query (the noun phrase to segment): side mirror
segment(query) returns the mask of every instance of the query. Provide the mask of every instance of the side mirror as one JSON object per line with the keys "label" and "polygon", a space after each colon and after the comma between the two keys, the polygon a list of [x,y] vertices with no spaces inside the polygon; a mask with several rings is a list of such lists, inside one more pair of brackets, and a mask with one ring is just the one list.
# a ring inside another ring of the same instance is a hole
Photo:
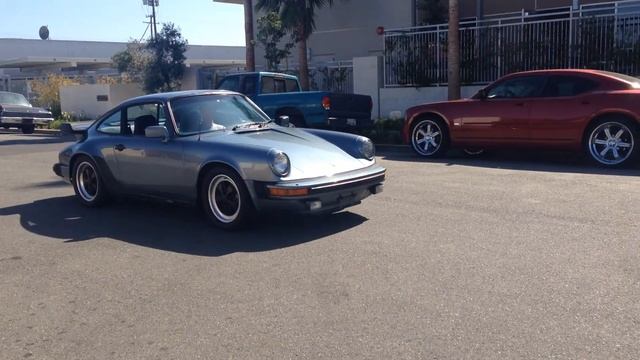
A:
{"label": "side mirror", "polygon": [[488,91],[485,89],[480,89],[476,95],[475,98],[482,100],[484,100],[488,98]]}
{"label": "side mirror", "polygon": [[150,126],[145,129],[145,137],[150,138],[161,138],[163,142],[167,142],[169,139],[169,133],[166,127],[164,126]]}
{"label": "side mirror", "polygon": [[285,127],[290,127],[290,120],[289,116],[282,115],[277,118],[275,122],[276,124]]}

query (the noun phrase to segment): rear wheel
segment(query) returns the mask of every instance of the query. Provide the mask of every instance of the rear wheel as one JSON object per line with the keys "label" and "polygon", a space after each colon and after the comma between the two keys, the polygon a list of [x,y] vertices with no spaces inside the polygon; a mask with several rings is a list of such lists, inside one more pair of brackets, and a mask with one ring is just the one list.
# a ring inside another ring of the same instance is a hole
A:
{"label": "rear wheel", "polygon": [[34,125],[23,125],[21,128],[22,133],[25,134],[30,134],[34,133],[35,127]]}
{"label": "rear wheel", "polygon": [[435,119],[421,119],[413,128],[411,134],[411,144],[414,151],[419,155],[425,157],[438,157],[443,155],[448,149],[449,143],[448,132],[442,121]]}
{"label": "rear wheel", "polygon": [[207,172],[202,183],[200,191],[201,196],[202,206],[208,218],[214,226],[227,230],[234,230],[243,228],[254,212],[253,203],[244,183],[240,177],[231,170],[224,168],[214,168]]}
{"label": "rear wheel", "polygon": [[637,126],[632,122],[623,118],[618,119],[613,118],[596,122],[590,129],[586,143],[588,153],[593,161],[600,165],[611,167],[615,167],[628,165],[636,156],[638,152],[638,133]]}
{"label": "rear wheel", "polygon": [[96,207],[104,204],[108,198],[107,192],[95,162],[86,156],[83,156],[76,160],[74,165],[72,182],[77,197],[83,205],[91,207]]}

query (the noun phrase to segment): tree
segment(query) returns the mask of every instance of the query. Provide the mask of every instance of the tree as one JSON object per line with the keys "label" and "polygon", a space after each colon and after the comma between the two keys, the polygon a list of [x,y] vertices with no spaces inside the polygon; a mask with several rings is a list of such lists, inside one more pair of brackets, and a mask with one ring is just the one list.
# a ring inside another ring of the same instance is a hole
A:
{"label": "tree", "polygon": [[294,45],[293,41],[285,43],[283,48],[279,48],[279,45],[284,37],[287,35],[287,31],[284,26],[282,21],[278,13],[273,11],[269,12],[258,20],[258,29],[257,40],[265,48],[265,58],[267,61],[267,68],[271,71],[277,71],[282,60],[286,59],[289,56]]}
{"label": "tree", "polygon": [[255,42],[254,38],[253,17],[253,0],[244,0],[245,27],[246,59],[246,70],[251,72],[255,71]]}
{"label": "tree", "polygon": [[144,88],[146,92],[171,91],[178,90],[181,86],[181,80],[186,68],[185,63],[186,58],[185,54],[188,42],[183,38],[178,28],[171,23],[163,24],[161,31],[154,40],[148,42],[147,48],[150,53],[150,60],[144,72]]}
{"label": "tree", "polygon": [[63,75],[51,74],[44,80],[37,80],[30,83],[31,88],[36,94],[36,105],[41,107],[50,108],[52,113],[55,118],[59,118],[62,114],[60,100],[60,87],[79,84],[78,80],[67,78]]}
{"label": "tree", "polygon": [[304,91],[309,89],[309,70],[307,52],[307,41],[315,28],[315,15],[317,10],[323,7],[333,5],[334,0],[258,0],[256,7],[260,10],[280,12],[279,13],[285,27],[293,32],[295,40],[298,44],[299,72],[300,83]]}
{"label": "tree", "polygon": [[445,0],[418,0],[417,7],[419,11],[419,15],[418,26],[427,25],[441,24],[447,21],[447,9],[443,1]]}
{"label": "tree", "polygon": [[126,82],[144,82],[144,74],[150,60],[150,55],[147,49],[147,45],[135,40],[128,43],[126,50],[113,55],[112,60],[115,66],[122,75],[123,80]]}
{"label": "tree", "polygon": [[461,98],[460,79],[460,53],[459,30],[459,5],[458,0],[449,0],[449,17],[448,40],[448,96],[449,100],[455,100]]}

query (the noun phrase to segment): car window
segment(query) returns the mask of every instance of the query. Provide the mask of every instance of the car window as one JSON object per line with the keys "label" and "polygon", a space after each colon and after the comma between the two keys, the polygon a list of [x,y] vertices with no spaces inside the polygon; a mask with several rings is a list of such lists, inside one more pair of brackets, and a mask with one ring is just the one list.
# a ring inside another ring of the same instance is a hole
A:
{"label": "car window", "polygon": [[31,107],[31,105],[28,101],[22,94],[6,92],[0,92],[0,104],[11,105],[15,105],[26,106]]}
{"label": "car window", "polygon": [[261,93],[263,94],[267,94],[274,93],[275,89],[274,80],[274,78],[270,77],[262,77],[262,82]]}
{"label": "car window", "polygon": [[150,126],[162,125],[166,126],[166,118],[162,104],[156,103],[150,103],[148,104],[135,105],[126,108],[126,126],[123,128],[127,135],[141,136],[145,136],[145,129]]}
{"label": "car window", "polygon": [[232,76],[230,77],[224,78],[220,84],[219,83],[218,89],[232,91],[236,92],[240,92],[240,77],[238,76]]}
{"label": "car window", "polygon": [[293,79],[286,79],[286,91],[289,92],[299,92],[299,89],[297,81]]}
{"label": "car window", "polygon": [[544,97],[567,97],[579,95],[590,91],[596,88],[599,85],[594,81],[582,77],[574,76],[553,76],[550,77],[544,92]]}
{"label": "car window", "polygon": [[545,77],[539,76],[528,76],[526,77],[519,77],[506,80],[499,83],[488,91],[487,98],[492,99],[526,98],[539,96],[542,92],[546,79]]}
{"label": "car window", "polygon": [[121,134],[121,111],[116,111],[101,122],[97,129],[100,132],[113,135],[117,135]]}

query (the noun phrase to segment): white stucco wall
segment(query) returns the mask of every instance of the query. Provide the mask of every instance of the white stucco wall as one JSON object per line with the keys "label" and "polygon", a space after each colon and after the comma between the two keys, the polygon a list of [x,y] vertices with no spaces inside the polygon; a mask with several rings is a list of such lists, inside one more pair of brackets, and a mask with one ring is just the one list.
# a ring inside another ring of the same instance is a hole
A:
{"label": "white stucco wall", "polygon": [[369,57],[361,57],[353,59],[353,65],[354,93],[371,96],[373,101],[372,116],[374,118],[380,118],[380,93],[379,89],[383,86],[383,80],[382,71],[383,61],[382,57],[374,56]]}
{"label": "white stucco wall", "polygon": [[[448,97],[448,90],[446,86],[441,87],[402,88],[384,88],[380,89],[380,117],[385,118],[389,118],[397,116],[404,116],[406,109],[421,104],[446,101]],[[484,86],[462,86],[462,97],[467,98],[472,96]]]}
{"label": "white stucco wall", "polygon": [[[78,85],[64,86],[60,88],[60,92],[61,108],[63,112],[71,112],[78,116],[83,115],[91,119],[95,119],[120,103],[124,100],[144,94],[138,84],[118,84],[114,85],[98,84],[88,84],[86,85]],[[107,96],[107,101],[98,101],[97,96]]]}

